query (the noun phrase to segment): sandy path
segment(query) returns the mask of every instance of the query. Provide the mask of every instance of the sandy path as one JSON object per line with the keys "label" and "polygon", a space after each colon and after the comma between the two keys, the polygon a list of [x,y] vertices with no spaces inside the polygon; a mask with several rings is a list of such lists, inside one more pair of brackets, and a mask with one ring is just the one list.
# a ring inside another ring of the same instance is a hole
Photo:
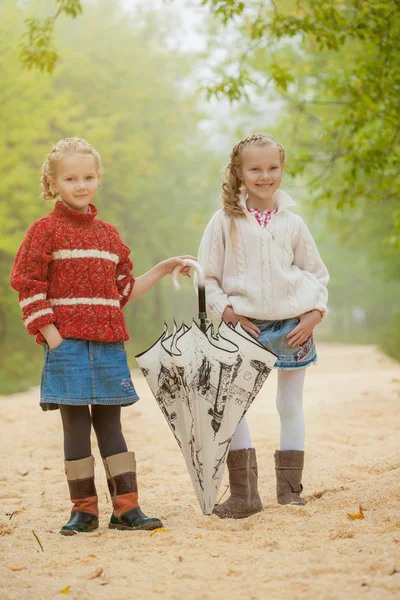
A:
{"label": "sandy path", "polygon": [[[38,389],[0,399],[1,444],[0,467],[0,599],[35,599],[64,597],[79,599],[214,599],[359,599],[400,598],[400,365],[380,354],[373,346],[319,346],[320,364],[309,371],[306,381],[307,446],[304,482],[307,507],[282,507],[275,504],[273,456],[279,436],[279,424],[274,402],[276,379],[273,375],[250,411],[249,422],[260,465],[260,489],[265,508],[262,513],[241,521],[221,521],[216,517],[205,517],[200,514],[179,450],[139,371],[133,377],[142,399],[136,406],[124,410],[125,433],[131,449],[136,450],[142,507],[148,514],[161,516],[168,531],[155,534],[111,531],[106,528],[110,507],[102,465],[98,457],[96,469],[101,512],[101,528],[92,534],[63,538],[57,531],[68,515],[69,504],[63,470],[59,413],[42,413],[38,406]],[[365,510],[365,520],[351,521],[345,513],[357,512],[360,502]],[[41,551],[31,530],[38,535],[45,552]],[[25,508],[11,518],[5,514]]]}

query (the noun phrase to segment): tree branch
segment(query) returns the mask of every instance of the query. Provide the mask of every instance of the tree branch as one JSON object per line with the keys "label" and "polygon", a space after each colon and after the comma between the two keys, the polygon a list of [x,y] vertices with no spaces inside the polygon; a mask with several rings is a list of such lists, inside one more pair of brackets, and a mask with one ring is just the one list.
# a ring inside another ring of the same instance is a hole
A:
{"label": "tree branch", "polygon": [[20,46],[20,59],[24,67],[30,69],[34,68],[51,73],[54,69],[59,57],[57,50],[53,46],[53,37],[56,20],[63,14],[75,18],[84,11],[80,0],[55,0],[59,7],[53,16],[42,19],[32,18],[24,20],[28,30],[22,36]]}

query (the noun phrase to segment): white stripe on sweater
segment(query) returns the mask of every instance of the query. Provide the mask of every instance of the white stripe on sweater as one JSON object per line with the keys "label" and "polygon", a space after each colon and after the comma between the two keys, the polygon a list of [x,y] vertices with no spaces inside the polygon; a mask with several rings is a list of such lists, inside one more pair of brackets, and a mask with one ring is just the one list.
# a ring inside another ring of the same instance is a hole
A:
{"label": "white stripe on sweater", "polygon": [[127,296],[129,292],[131,285],[131,280],[126,286],[123,291],[122,295],[125,296]]}
{"label": "white stripe on sweater", "polygon": [[30,304],[40,300],[45,300],[46,298],[46,294],[42,293],[40,293],[25,299],[19,302],[21,309]]}
{"label": "white stripe on sweater", "polygon": [[119,300],[100,298],[61,298],[57,299],[50,299],[50,303],[55,306],[68,305],[76,305],[81,304],[90,305],[94,305],[115,306],[119,308],[120,304]]}
{"label": "white stripe on sweater", "polygon": [[108,260],[118,264],[120,258],[115,254],[106,251],[102,251],[93,249],[91,250],[86,250],[76,249],[74,250],[62,250],[52,253],[53,259],[56,260],[70,259],[85,258],[98,258]]}
{"label": "white stripe on sweater", "polygon": [[121,281],[122,279],[126,278],[127,275],[120,275],[117,277],[117,281]]}
{"label": "white stripe on sweater", "polygon": [[53,310],[51,308],[47,308],[38,311],[32,314],[26,319],[24,321],[25,326],[27,327],[30,323],[44,315],[49,314],[53,314]]}

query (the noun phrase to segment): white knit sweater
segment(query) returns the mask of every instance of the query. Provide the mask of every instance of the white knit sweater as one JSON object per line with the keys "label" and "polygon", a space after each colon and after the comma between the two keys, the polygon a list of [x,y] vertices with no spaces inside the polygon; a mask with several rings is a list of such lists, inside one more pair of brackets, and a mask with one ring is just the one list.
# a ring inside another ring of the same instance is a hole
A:
{"label": "white knit sweater", "polygon": [[205,270],[206,278],[206,294],[208,310],[220,321],[226,306],[232,306],[236,314],[251,318],[269,320],[280,320],[295,317],[313,309],[319,309],[325,317],[327,311],[327,286],[329,275],[310,232],[301,217],[286,209],[295,203],[287,193],[277,190],[274,198],[278,210],[265,228],[259,225],[254,215],[247,211],[245,195],[241,195],[241,202],[247,217],[235,219],[236,227],[235,243],[233,248],[230,232],[230,219],[222,209],[215,213],[205,231],[200,245],[198,260]]}

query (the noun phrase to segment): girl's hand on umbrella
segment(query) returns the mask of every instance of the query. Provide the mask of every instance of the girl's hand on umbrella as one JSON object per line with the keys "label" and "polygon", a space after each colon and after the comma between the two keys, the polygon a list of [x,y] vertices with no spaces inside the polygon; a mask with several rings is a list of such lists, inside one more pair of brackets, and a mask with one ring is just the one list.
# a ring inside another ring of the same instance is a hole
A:
{"label": "girl's hand on umbrella", "polygon": [[163,267],[165,275],[171,274],[174,268],[178,266],[181,266],[180,274],[187,277],[191,278],[190,272],[191,266],[185,265],[183,261],[185,259],[189,259],[197,261],[196,257],[189,255],[181,255],[183,256],[173,257],[168,259],[160,263]]}
{"label": "girl's hand on umbrella", "polygon": [[245,317],[236,314],[231,306],[227,306],[224,311],[222,318],[226,323],[231,323],[234,325],[236,325],[238,321],[244,329],[251,335],[257,339],[260,332],[260,330],[255,324]]}
{"label": "girl's hand on umbrella", "polygon": [[289,346],[299,346],[305,343],[309,339],[312,334],[315,327],[321,320],[321,312],[317,310],[313,310],[300,316],[300,323],[285,337],[289,340],[288,343]]}

